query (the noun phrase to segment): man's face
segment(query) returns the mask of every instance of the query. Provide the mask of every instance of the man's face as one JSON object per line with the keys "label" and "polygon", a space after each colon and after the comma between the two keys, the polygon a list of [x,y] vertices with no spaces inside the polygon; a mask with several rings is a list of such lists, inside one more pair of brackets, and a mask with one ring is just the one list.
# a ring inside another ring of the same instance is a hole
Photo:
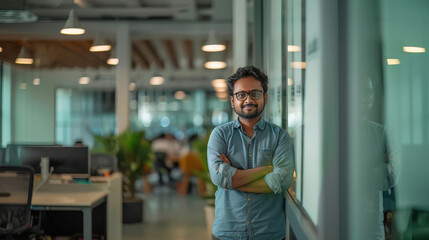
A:
{"label": "man's face", "polygon": [[[267,94],[263,92],[262,93],[263,89],[260,81],[259,81],[253,77],[246,77],[238,80],[234,85],[233,96],[230,96],[231,105],[235,112],[241,117],[247,119],[253,119],[259,117],[263,111],[267,100]],[[241,98],[247,94],[246,99],[242,100],[237,99],[237,93],[241,93]],[[262,94],[259,99],[257,99],[259,94]],[[254,91],[253,94],[250,92]]]}

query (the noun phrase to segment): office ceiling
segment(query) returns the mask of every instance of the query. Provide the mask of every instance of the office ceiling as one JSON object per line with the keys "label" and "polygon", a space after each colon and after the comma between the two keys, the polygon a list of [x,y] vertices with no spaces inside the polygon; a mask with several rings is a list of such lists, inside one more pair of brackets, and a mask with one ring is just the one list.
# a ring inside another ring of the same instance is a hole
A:
{"label": "office ceiling", "polygon": [[[214,56],[224,60],[228,63],[228,68],[222,71],[229,71],[232,64],[232,4],[230,0],[26,0],[0,0],[0,46],[2,50],[0,54],[0,61],[14,62],[21,48],[25,46],[35,58],[35,64],[23,68],[42,69],[71,68],[113,68],[106,63],[111,52],[94,53],[89,52],[89,48],[98,32],[114,46],[118,28],[123,27],[124,21],[129,25],[130,33],[133,69],[155,69],[174,73],[188,71],[190,77],[194,71],[200,75],[204,68],[203,63]],[[86,32],[80,36],[69,36],[60,34],[60,30],[63,26],[68,16],[70,9],[74,10]],[[226,51],[214,54],[202,52],[201,46],[207,38],[210,31],[215,31],[217,37],[227,45]],[[37,21],[29,22],[23,22],[22,16],[33,15],[37,16]],[[13,18],[14,14],[19,17]]]}

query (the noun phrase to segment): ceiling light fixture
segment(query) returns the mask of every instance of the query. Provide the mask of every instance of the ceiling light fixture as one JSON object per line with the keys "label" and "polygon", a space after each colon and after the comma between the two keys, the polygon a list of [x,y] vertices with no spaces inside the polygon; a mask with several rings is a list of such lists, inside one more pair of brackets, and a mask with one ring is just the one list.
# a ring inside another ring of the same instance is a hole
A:
{"label": "ceiling light fixture", "polygon": [[90,48],[90,51],[93,52],[100,52],[107,51],[111,50],[111,45],[108,43],[106,41],[101,35],[100,33],[97,33],[94,41]]}
{"label": "ceiling light fixture", "polygon": [[181,100],[186,98],[186,93],[183,91],[176,91],[174,95],[175,99],[180,100]]}
{"label": "ceiling light fixture", "polygon": [[288,52],[297,52],[301,51],[301,47],[297,45],[289,45],[287,46]]}
{"label": "ceiling light fixture", "polygon": [[409,46],[404,46],[403,49],[404,52],[413,53],[422,53],[426,52],[425,48],[421,47]]}
{"label": "ceiling light fixture", "polygon": [[306,62],[291,62],[291,67],[295,69],[306,69]]}
{"label": "ceiling light fixture", "polygon": [[216,92],[227,92],[227,84],[225,79],[215,79],[213,80],[212,80],[211,84]]}
{"label": "ceiling light fixture", "polygon": [[208,61],[204,63],[204,67],[208,69],[222,69],[226,68],[227,65],[226,62],[222,61]]}
{"label": "ceiling light fixture", "polygon": [[40,85],[41,80],[40,77],[37,77],[33,79],[33,85],[37,85],[35,86]]}
{"label": "ceiling light fixture", "polygon": [[134,82],[130,82],[129,85],[129,91],[134,91],[136,87],[136,83]]}
{"label": "ceiling light fixture", "polygon": [[150,84],[153,85],[162,85],[165,81],[164,77],[160,76],[153,76],[150,80]]}
{"label": "ceiling light fixture", "polygon": [[390,65],[399,65],[400,64],[400,60],[398,59],[387,59],[387,64]]}
{"label": "ceiling light fixture", "polygon": [[117,65],[119,62],[119,58],[116,57],[116,49],[112,47],[111,52],[111,54],[108,60],[107,59],[107,64],[112,65]]}
{"label": "ceiling light fixture", "polygon": [[75,14],[73,9],[69,12],[69,16],[64,26],[60,31],[61,34],[70,35],[81,35],[85,33],[85,29],[84,29],[81,27],[80,26],[79,21]]}
{"label": "ceiling light fixture", "polygon": [[79,80],[79,84],[84,85],[86,85],[90,83],[90,78],[86,76],[85,77],[81,77]]}
{"label": "ceiling light fixture", "polygon": [[216,92],[216,97],[223,99],[228,97],[228,93],[226,92]]}
{"label": "ceiling light fixture", "polygon": [[30,53],[27,50],[24,46],[23,46],[20,51],[20,52],[17,57],[15,61],[16,64],[33,64],[34,60]]}
{"label": "ceiling light fixture", "polygon": [[216,40],[215,32],[213,31],[212,30],[209,34],[207,42],[202,46],[202,50],[206,52],[217,52],[225,50],[226,48],[225,44],[221,43],[217,38]]}

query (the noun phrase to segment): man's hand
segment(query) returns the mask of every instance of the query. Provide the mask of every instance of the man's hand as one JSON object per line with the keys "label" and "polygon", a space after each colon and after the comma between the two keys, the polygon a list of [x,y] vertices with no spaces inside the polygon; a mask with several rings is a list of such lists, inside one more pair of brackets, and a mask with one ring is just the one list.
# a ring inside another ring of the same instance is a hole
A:
{"label": "man's hand", "polygon": [[220,157],[221,160],[231,166],[231,162],[229,160],[226,156],[225,154],[221,154]]}

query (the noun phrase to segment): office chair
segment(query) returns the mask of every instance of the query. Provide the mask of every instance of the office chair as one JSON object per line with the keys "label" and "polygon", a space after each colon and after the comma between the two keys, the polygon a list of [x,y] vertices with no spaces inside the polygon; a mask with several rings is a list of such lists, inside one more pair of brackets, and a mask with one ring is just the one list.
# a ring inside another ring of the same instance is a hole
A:
{"label": "office chair", "polygon": [[34,171],[31,167],[25,166],[0,166],[0,237],[6,237],[6,239],[12,239],[12,234],[18,233],[24,231],[29,226],[30,222],[32,192],[33,190]]}
{"label": "office chair", "polygon": [[101,175],[103,174],[97,171],[99,170],[108,169],[110,173],[119,171],[118,170],[118,161],[116,156],[111,154],[101,153],[93,153],[90,155],[91,167],[91,175]]}

